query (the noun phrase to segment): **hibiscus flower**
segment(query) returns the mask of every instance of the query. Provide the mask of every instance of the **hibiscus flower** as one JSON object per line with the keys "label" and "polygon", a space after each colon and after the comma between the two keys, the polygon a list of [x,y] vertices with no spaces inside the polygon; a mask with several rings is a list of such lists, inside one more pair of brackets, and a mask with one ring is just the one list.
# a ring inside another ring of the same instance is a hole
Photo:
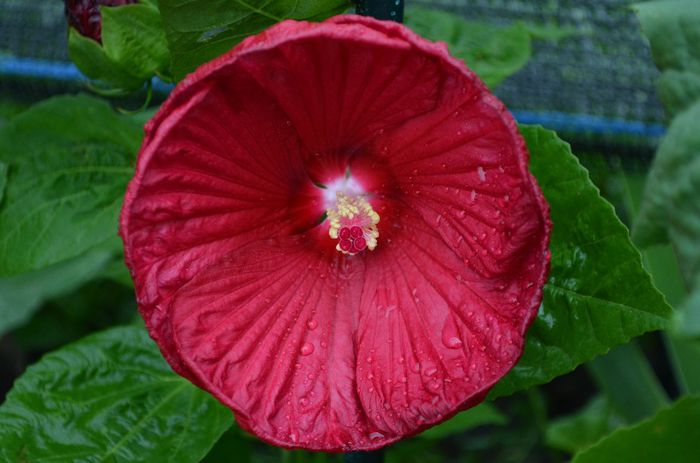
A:
{"label": "hibiscus flower", "polygon": [[232,408],[240,425],[273,445],[329,451],[371,450],[419,432],[481,401],[492,386],[511,369],[522,353],[525,332],[537,313],[549,264],[548,242],[550,230],[547,205],[527,167],[528,153],[510,113],[463,63],[449,56],[445,46],[428,42],[401,25],[348,14],[319,23],[286,21],[244,41],[225,55],[201,67],[181,83],[146,128],[146,135],[121,214],[120,226],[141,312],[149,330],[173,368]]}

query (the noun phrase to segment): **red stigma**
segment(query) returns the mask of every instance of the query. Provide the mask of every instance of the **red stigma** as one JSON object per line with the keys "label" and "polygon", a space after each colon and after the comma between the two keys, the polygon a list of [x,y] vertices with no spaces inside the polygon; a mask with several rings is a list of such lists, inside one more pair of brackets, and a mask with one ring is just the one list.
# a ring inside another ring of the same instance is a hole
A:
{"label": "red stigma", "polygon": [[347,253],[351,254],[355,254],[360,252],[367,248],[367,243],[365,239],[363,230],[357,226],[353,226],[351,227],[342,227],[338,232],[340,248]]}

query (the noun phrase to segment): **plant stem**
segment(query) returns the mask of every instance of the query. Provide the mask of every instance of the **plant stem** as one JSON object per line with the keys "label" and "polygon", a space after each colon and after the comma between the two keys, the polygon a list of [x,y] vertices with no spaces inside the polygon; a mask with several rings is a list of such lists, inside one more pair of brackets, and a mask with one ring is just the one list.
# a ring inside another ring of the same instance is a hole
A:
{"label": "plant stem", "polygon": [[404,0],[356,0],[356,10],[357,14],[374,17],[374,18],[382,20],[390,20],[398,22],[403,22],[404,10]]}

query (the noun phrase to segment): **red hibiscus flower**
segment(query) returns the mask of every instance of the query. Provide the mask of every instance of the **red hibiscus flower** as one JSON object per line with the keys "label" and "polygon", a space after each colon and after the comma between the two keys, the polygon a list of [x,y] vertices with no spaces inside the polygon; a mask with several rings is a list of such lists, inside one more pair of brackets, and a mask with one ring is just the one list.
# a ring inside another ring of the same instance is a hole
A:
{"label": "red hibiscus flower", "polygon": [[91,38],[97,42],[101,42],[101,23],[100,6],[105,6],[110,7],[136,3],[139,0],[65,0],[65,13],[69,21],[69,25],[75,28],[81,35]]}
{"label": "red hibiscus flower", "polygon": [[522,353],[525,331],[537,313],[549,265],[548,243],[550,228],[547,205],[527,167],[528,153],[511,115],[475,75],[441,45],[428,42],[401,25],[355,16],[338,16],[321,24],[287,21],[246,40],[229,53],[200,68],[179,85],[147,128],[135,175],[127,192],[120,225],[141,311],[150,332],[175,370],[210,392],[235,412],[239,425],[275,445],[330,451],[375,449],[429,427],[481,401],[492,386],[516,363]]}

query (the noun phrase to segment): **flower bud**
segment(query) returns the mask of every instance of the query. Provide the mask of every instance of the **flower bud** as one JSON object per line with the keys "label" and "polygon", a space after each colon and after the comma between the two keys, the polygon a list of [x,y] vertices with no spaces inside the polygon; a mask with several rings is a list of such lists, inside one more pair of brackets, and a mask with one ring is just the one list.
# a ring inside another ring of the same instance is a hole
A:
{"label": "flower bud", "polygon": [[138,0],[65,0],[65,13],[70,26],[76,29],[82,36],[90,38],[101,43],[101,23],[100,6],[112,7],[135,3]]}

